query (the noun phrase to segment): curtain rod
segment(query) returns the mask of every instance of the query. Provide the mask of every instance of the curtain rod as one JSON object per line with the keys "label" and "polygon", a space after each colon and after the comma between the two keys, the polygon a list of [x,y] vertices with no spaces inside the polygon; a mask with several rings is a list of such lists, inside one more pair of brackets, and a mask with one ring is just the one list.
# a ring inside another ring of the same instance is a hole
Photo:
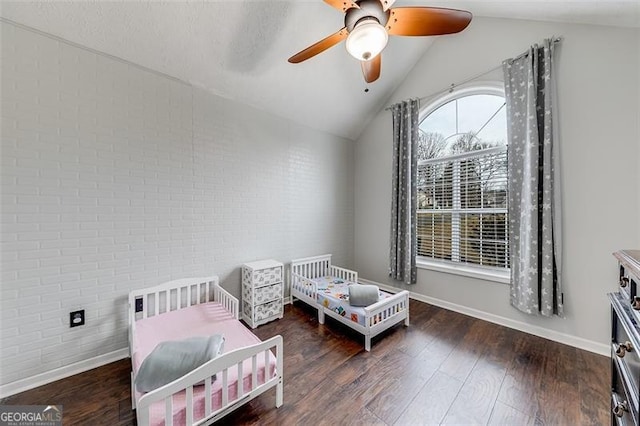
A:
{"label": "curtain rod", "polygon": [[[440,94],[447,92],[451,93],[455,88],[472,81],[478,78],[495,71],[501,68],[502,64],[497,66],[478,74],[457,83],[453,83],[446,88],[440,90],[433,93],[429,95],[418,98],[421,102],[428,99]],[[528,56],[530,50],[528,50],[513,58],[510,60],[516,60]],[[557,37],[553,36],[551,39],[554,44],[560,43],[563,39],[562,35]],[[393,105],[385,107],[385,110],[392,110]]]}

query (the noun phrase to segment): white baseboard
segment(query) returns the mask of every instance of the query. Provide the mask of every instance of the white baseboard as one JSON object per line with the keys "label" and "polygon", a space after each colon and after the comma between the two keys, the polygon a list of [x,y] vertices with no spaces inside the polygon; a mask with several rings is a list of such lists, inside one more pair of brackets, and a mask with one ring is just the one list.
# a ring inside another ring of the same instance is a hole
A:
{"label": "white baseboard", "polygon": [[80,373],[129,357],[129,348],[124,348],[109,353],[78,362],[30,377],[2,385],[0,385],[0,399],[56,381]]}
{"label": "white baseboard", "polygon": [[[473,317],[544,338],[595,353],[609,357],[611,354],[609,345],[596,342],[567,334],[519,321],[475,309],[417,293],[410,291],[410,298]],[[391,286],[360,278],[357,280],[366,284],[373,284],[378,286],[384,290],[394,293],[400,290]]]}

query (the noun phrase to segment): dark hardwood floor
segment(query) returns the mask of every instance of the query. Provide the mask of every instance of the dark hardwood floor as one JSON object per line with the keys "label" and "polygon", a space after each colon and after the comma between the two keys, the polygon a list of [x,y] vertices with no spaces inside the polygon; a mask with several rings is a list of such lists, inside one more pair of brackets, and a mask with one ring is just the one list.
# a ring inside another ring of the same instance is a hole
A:
{"label": "dark hardwood floor", "polygon": [[[284,319],[261,326],[254,331],[262,339],[279,333],[284,337],[285,371],[284,405],[276,410],[274,388],[222,419],[219,424],[321,424],[386,425],[447,424],[535,425],[604,425],[609,423],[609,362],[608,358],[419,302],[411,301],[411,326],[407,328],[400,324],[374,339],[371,353],[363,350],[363,337],[328,317],[325,325],[318,324],[315,311],[300,302],[286,307]],[[7,398],[2,404],[63,404],[64,425],[82,424],[135,425],[135,413],[130,410],[130,360],[124,360]]]}

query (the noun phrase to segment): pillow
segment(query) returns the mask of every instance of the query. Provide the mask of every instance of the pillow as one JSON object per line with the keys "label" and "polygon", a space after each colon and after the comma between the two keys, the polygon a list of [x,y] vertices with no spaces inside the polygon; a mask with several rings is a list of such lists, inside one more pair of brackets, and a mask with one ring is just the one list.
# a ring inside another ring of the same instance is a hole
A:
{"label": "pillow", "polygon": [[149,355],[144,359],[136,376],[135,381],[136,389],[140,392],[149,392],[167,384],[179,378],[221,354],[224,346],[224,336],[217,334],[207,337],[193,337],[178,341],[167,341],[159,343]]}
{"label": "pillow", "polygon": [[378,286],[372,285],[357,284],[353,284],[348,286],[349,292],[349,302],[351,306],[362,307],[368,306],[375,303],[379,301],[379,290]]}

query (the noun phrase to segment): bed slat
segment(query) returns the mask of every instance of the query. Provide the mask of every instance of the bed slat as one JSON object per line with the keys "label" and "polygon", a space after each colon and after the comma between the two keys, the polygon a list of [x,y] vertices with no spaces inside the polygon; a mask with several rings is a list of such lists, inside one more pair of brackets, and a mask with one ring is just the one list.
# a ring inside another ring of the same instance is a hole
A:
{"label": "bed slat", "polygon": [[222,404],[223,406],[227,406],[229,402],[228,387],[228,369],[224,369],[222,373]]}
{"label": "bed slat", "polygon": [[240,399],[243,395],[244,397],[244,384],[242,379],[239,379],[243,377],[243,362],[239,362],[237,365],[237,377],[239,378],[237,381],[237,387],[238,391],[237,394],[237,398]]}
{"label": "bed slat", "polygon": [[172,426],[173,424],[173,396],[168,396],[170,397],[165,398],[165,422],[166,426]]}
{"label": "bed slat", "polygon": [[205,416],[207,416],[212,413],[211,412],[212,408],[211,403],[212,393],[212,389],[211,385],[212,377],[205,378]]}
{"label": "bed slat", "polygon": [[258,379],[257,358],[257,354],[252,355],[252,388],[250,389],[256,389],[258,383]]}
{"label": "bed slat", "polygon": [[186,425],[192,425],[193,423],[193,386],[186,387]]}

